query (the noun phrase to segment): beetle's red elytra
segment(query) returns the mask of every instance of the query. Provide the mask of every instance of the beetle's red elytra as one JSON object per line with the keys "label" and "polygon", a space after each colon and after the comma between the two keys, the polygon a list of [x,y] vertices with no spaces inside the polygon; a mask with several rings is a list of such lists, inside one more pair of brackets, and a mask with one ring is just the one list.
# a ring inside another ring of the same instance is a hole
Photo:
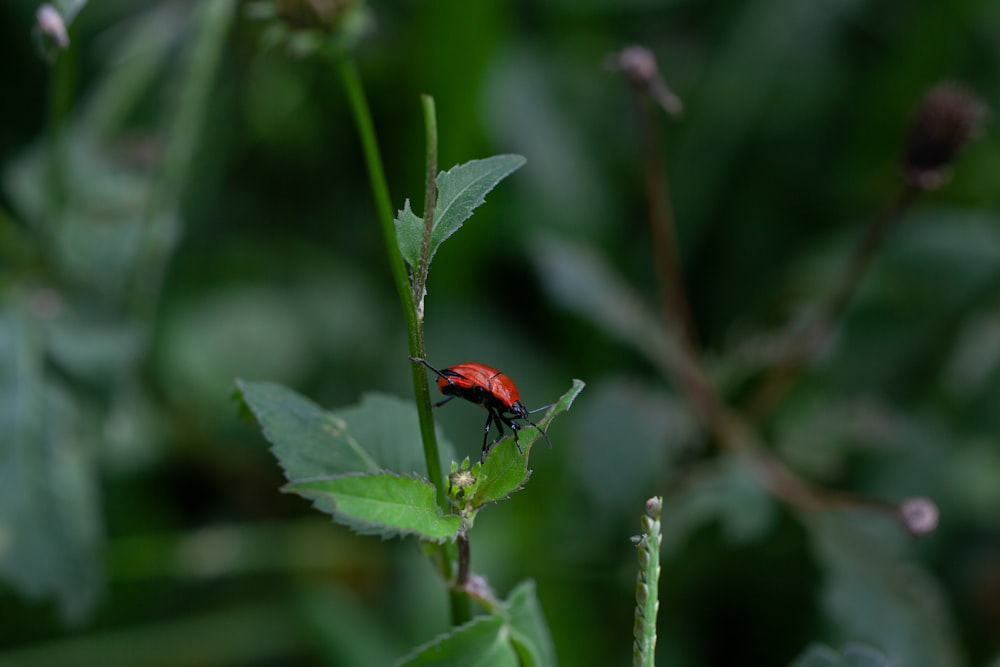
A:
{"label": "beetle's red elytra", "polygon": [[[440,392],[448,397],[434,406],[442,405],[457,397],[481,406],[488,411],[484,432],[482,460],[484,461],[489,452],[505,435],[503,428],[504,423],[511,429],[518,451],[523,453],[518,440],[518,432],[524,425],[515,420],[521,419],[538,429],[551,447],[547,433],[529,419],[529,412],[521,401],[518,388],[511,378],[497,369],[475,362],[458,364],[439,371],[422,358],[410,357],[411,361],[421,363],[437,375],[437,385]],[[500,435],[492,441],[488,441],[489,431],[495,422]]]}

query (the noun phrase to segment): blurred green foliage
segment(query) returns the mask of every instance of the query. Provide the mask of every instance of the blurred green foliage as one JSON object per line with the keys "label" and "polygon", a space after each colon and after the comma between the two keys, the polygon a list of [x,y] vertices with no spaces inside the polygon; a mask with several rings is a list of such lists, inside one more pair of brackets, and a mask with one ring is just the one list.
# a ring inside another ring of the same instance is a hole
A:
{"label": "blurred green foliage", "polygon": [[[646,497],[664,495],[658,664],[687,666],[882,663],[882,655],[908,667],[988,664],[1000,658],[1000,185],[1000,139],[988,132],[965,151],[948,186],[921,199],[891,235],[829,349],[761,430],[776,452],[806,479],[882,499],[931,496],[941,508],[941,528],[921,541],[909,540],[892,521],[853,511],[803,513],[773,499],[739,460],[720,455],[658,370],[656,331],[597,324],[587,306],[655,303],[634,103],[626,83],[606,68],[606,56],[631,42],[648,45],[685,105],[685,118],[666,127],[663,139],[691,303],[713,377],[738,401],[745,378],[770,363],[779,332],[826,290],[870,218],[888,205],[909,117],[926,89],[944,77],[963,81],[1000,109],[1000,4],[986,0],[957,2],[558,0],[370,3],[357,51],[397,209],[424,189],[420,92],[437,99],[442,167],[500,153],[521,153],[528,161],[438,254],[427,288],[428,357],[440,364],[482,360],[514,376],[529,406],[553,401],[573,376],[588,380],[588,389],[549,434],[555,447],[535,451],[531,484],[475,524],[472,567],[503,594],[532,577],[562,665],[628,664],[636,561],[628,536]],[[4,95],[0,142],[0,665],[383,665],[446,630],[445,594],[432,567],[406,539],[379,543],[313,517],[306,501],[277,492],[284,480],[260,437],[239,420],[230,397],[234,377],[282,382],[328,406],[351,404],[372,389],[409,397],[404,327],[380,240],[357,139],[331,63],[268,40],[267,24],[236,2],[89,2],[70,26],[71,50],[47,63],[32,40],[36,3],[10,0],[0,8]],[[460,457],[478,453],[483,415],[469,406],[451,406],[437,415]]]}

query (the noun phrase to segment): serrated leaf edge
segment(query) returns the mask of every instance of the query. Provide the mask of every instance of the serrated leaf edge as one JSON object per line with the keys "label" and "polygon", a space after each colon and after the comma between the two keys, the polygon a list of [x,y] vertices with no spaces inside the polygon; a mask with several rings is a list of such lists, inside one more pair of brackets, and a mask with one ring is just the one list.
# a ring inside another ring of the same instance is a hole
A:
{"label": "serrated leaf edge", "polygon": [[[486,196],[503,180],[512,173],[526,164],[526,158],[518,154],[509,153],[491,156],[486,158],[473,159],[461,164],[455,165],[446,171],[439,172],[435,180],[436,185],[440,194],[440,179],[444,176],[450,176],[457,170],[466,168],[474,164],[488,162],[508,158],[517,158],[512,165],[497,177],[491,172],[485,173],[464,187],[448,202],[446,206],[435,211],[435,229],[438,225],[438,221],[443,220],[450,210],[451,206],[466,192],[486,178],[496,178],[495,185],[481,195],[478,199],[473,202],[467,215],[458,222],[461,223],[471,217],[472,210],[483,204]],[[448,238],[447,236],[441,239],[441,243]]]}
{"label": "serrated leaf edge", "polygon": [[[342,419],[329,410],[310,398],[282,384],[264,381],[249,381],[238,377],[234,382],[237,387],[236,397],[239,401],[252,415],[265,440],[270,444],[269,450],[276,459],[286,478],[290,482],[294,481],[282,460],[275,450],[278,445],[273,436],[271,429],[265,425],[254,406],[247,400],[245,385],[249,383],[267,385],[277,387],[292,394],[299,399],[312,405],[329,420],[338,420],[343,423]],[[366,462],[369,467],[368,471],[354,471],[362,473],[374,472],[380,469],[377,462],[370,455],[345,428],[343,439],[347,447],[356,453],[361,461]]]}
{"label": "serrated leaf edge", "polygon": [[[462,529],[462,525],[452,537],[434,538],[418,531],[403,529],[396,526],[360,519],[343,514],[336,510],[337,501],[332,501],[334,505],[334,512],[331,516],[336,522],[346,526],[361,534],[379,534],[385,538],[414,536],[423,541],[439,544],[454,540]],[[425,483],[434,491],[434,485],[428,480],[418,475],[412,474],[401,474],[393,471],[383,469],[376,471],[352,472],[335,475],[316,476],[291,480],[280,488],[280,492],[298,495],[313,500],[313,496],[327,493],[316,490],[298,490],[291,487],[296,484],[320,481],[329,481],[347,477],[370,477],[386,475],[393,477],[412,479]],[[452,516],[461,519],[458,514],[446,514],[437,507],[437,516],[441,518]],[[362,532],[362,527],[373,527],[371,533]]]}

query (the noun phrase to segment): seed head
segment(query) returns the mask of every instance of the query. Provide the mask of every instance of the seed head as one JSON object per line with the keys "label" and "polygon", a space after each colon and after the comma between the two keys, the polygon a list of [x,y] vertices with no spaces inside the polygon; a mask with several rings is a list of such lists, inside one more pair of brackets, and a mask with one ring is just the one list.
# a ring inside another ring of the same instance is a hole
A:
{"label": "seed head", "polygon": [[452,486],[458,489],[465,489],[472,485],[476,479],[472,472],[467,469],[463,469],[455,472],[449,476],[449,480]]}
{"label": "seed head", "polygon": [[902,160],[902,171],[905,179],[912,186],[921,190],[934,190],[948,179],[948,169],[964,146],[979,134],[981,124],[986,112],[986,106],[974,95],[959,85],[951,82],[945,82],[937,85],[928,92],[912,121]]}

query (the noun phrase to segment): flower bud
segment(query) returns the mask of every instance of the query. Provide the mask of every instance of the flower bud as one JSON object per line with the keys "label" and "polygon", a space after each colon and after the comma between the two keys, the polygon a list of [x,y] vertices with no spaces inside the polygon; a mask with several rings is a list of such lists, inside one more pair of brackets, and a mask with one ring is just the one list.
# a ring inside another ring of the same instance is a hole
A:
{"label": "flower bud", "polygon": [[939,518],[939,511],[935,503],[928,498],[918,497],[904,500],[898,508],[898,515],[905,528],[914,536],[924,536],[936,530]]}
{"label": "flower bud", "polygon": [[622,73],[636,89],[648,93],[653,100],[671,116],[680,116],[683,110],[682,102],[666,83],[659,71],[652,51],[645,47],[634,45],[625,48],[620,52],[611,56],[608,61],[611,68]]}
{"label": "flower bud", "polygon": [[37,28],[57,46],[62,49],[68,48],[70,43],[66,23],[63,17],[52,4],[46,3],[38,7],[36,14]]}
{"label": "flower bud", "polygon": [[986,111],[985,105],[971,93],[955,83],[946,82],[937,85],[928,92],[911,123],[901,167],[905,179],[911,186],[925,191],[936,189],[947,180],[949,168],[962,148],[973,138],[977,136]]}

